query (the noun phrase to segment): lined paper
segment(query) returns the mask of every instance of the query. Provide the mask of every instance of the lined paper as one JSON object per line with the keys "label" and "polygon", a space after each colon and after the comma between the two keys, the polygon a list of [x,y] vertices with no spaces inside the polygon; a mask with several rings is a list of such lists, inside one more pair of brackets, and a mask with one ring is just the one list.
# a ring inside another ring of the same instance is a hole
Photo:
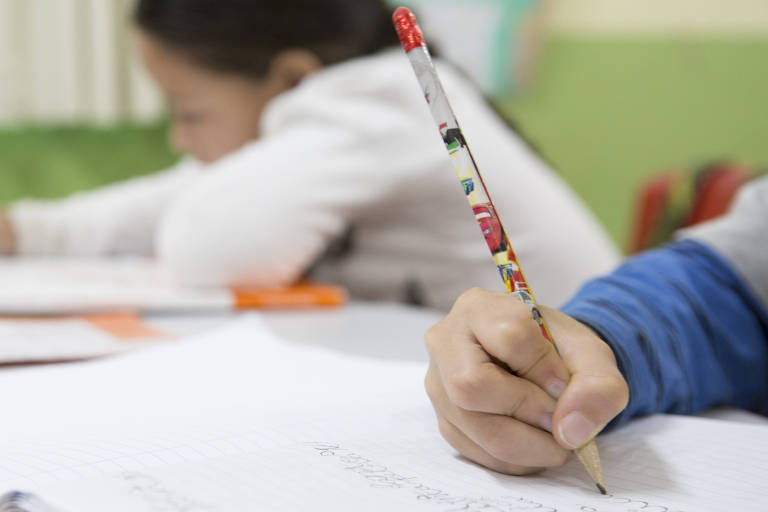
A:
{"label": "lined paper", "polygon": [[488,471],[458,456],[439,436],[432,411],[422,390],[423,366],[414,363],[384,362],[289,343],[276,338],[255,316],[223,329],[173,347],[161,347],[111,360],[50,369],[31,369],[0,375],[0,389],[20,390],[8,402],[15,414],[0,440],[0,494],[11,489],[31,490],[62,511],[73,511],[362,510],[452,511],[456,510],[623,511],[759,511],[768,500],[768,427],[689,417],[659,416],[642,419],[598,439],[610,495],[599,496],[577,461],[533,477],[511,477]]}

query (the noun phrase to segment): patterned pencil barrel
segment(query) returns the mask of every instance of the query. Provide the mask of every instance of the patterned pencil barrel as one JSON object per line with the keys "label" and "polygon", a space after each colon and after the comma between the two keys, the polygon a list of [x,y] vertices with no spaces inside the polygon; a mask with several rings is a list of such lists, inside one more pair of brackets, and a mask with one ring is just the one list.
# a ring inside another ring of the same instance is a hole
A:
{"label": "patterned pencil barrel", "polygon": [[[542,317],[506,234],[502,226],[484,183],[441,84],[421,32],[412,13],[406,8],[401,7],[394,12],[393,19],[399,38],[416,74],[431,112],[477,221],[508,291],[528,306],[542,333],[549,342],[556,346]],[[593,439],[574,452],[602,494],[606,493],[597,447]]]}
{"label": "patterned pencil barrel", "polygon": [[449,156],[456,170],[458,177],[502,279],[508,292],[514,295],[529,307],[544,336],[552,343],[552,339],[539,311],[533,295],[529,287],[482,178],[440,81],[419,27],[412,13],[406,8],[398,8],[395,13],[393,19],[399,38],[413,68]]}

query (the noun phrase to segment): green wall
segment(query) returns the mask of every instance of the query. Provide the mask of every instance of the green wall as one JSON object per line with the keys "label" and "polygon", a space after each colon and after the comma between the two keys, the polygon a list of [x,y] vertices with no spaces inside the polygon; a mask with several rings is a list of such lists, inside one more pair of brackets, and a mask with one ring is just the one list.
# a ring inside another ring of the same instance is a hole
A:
{"label": "green wall", "polygon": [[623,245],[638,183],[644,176],[669,166],[690,167],[711,160],[728,158],[760,166],[768,165],[768,38],[747,40],[721,39],[592,39],[559,37],[545,43],[538,75],[528,89],[502,104],[557,167],[565,178],[590,204],[615,238]]}
{"label": "green wall", "polygon": [[5,128],[0,130],[0,204],[25,196],[42,197],[56,197],[78,190],[112,182],[136,175],[151,172],[168,166],[176,160],[166,144],[166,129],[164,125],[148,126],[126,125],[108,128],[78,127],[27,127],[16,129]]}

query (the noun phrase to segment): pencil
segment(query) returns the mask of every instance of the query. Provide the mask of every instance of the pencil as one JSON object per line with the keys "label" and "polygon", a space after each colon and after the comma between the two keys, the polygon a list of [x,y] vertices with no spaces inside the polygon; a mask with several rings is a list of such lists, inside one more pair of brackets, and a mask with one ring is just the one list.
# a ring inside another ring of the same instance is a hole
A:
{"label": "pencil", "polygon": [[[420,29],[412,12],[403,6],[394,12],[393,21],[402,46],[410,61],[436,124],[470,205],[483,234],[507,291],[528,306],[544,337],[556,347],[527,282],[504,229],[499,219],[492,201],[440,81]],[[607,493],[596,445],[593,440],[574,451],[576,455],[601,493]]]}

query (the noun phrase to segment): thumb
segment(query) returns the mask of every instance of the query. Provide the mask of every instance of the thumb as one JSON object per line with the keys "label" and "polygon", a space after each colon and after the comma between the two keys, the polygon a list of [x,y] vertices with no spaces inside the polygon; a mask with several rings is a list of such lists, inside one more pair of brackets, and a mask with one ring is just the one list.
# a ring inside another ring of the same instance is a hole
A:
{"label": "thumb", "polygon": [[571,375],[569,383],[557,403],[553,418],[553,434],[560,445],[571,450],[578,448],[593,438],[616,416],[625,408],[628,402],[629,392],[627,384],[617,367],[616,360],[611,348],[596,335],[590,328],[563,314],[549,309],[544,314],[561,356]]}

